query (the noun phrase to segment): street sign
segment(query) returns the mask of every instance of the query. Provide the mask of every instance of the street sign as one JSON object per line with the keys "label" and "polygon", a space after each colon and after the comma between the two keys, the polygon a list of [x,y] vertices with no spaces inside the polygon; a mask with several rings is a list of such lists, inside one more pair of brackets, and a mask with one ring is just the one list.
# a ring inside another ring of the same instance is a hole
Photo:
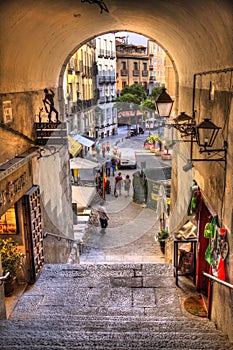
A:
{"label": "street sign", "polygon": [[47,123],[44,122],[40,123],[35,123],[35,132],[36,144],[39,145],[47,145],[45,144],[54,145],[64,145],[68,144],[67,135],[66,123],[64,122],[60,123],[54,122]]}

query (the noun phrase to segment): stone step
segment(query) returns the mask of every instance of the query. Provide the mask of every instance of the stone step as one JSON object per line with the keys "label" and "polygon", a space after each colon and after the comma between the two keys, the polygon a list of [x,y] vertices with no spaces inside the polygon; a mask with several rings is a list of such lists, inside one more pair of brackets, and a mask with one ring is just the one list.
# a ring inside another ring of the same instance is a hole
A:
{"label": "stone step", "polygon": [[0,350],[7,350],[105,350],[154,350],[158,349],[175,350],[198,350],[202,349],[215,350],[228,350],[232,348],[225,335],[216,329],[215,325],[206,318],[199,318],[184,311],[173,276],[173,270],[171,265],[162,263],[163,264],[142,264],[58,265],[46,265],[38,281],[24,293],[15,308],[9,319],[0,321]]}
{"label": "stone step", "polygon": [[114,349],[162,349],[198,349],[225,350],[232,349],[231,344],[227,343],[227,339],[221,335],[216,333],[193,333],[191,329],[186,329],[186,332],[164,331],[162,328],[160,332],[142,331],[128,332],[118,331],[120,332],[112,331],[111,327],[104,330],[94,329],[82,331],[78,328],[74,329],[70,329],[69,325],[64,323],[58,327],[57,323],[52,323],[37,327],[24,328],[25,325],[22,323],[17,327],[11,323],[11,331],[5,335],[4,329],[1,329],[1,334],[0,343],[1,349],[17,349],[17,347],[21,349],[49,349],[56,347],[63,349],[103,349],[107,350]]}
{"label": "stone step", "polygon": [[[14,315],[8,322],[12,321],[12,325],[20,325],[22,321],[26,329],[31,327],[35,328],[46,329],[47,325],[56,323],[56,327],[64,327],[64,321],[69,324],[69,328],[74,330],[78,327],[80,330],[91,329],[100,329],[104,330],[111,327],[111,331],[146,331],[144,332],[150,331],[157,332],[162,331],[167,332],[171,331],[174,332],[190,330],[194,333],[196,332],[200,332],[200,324],[202,333],[211,333],[216,332],[216,328],[214,324],[207,319],[200,320],[196,318],[188,321],[186,317],[176,317],[172,318],[164,317],[157,318],[144,316],[140,317],[128,316],[106,316],[84,315],[67,315],[64,319],[64,315],[51,313],[47,314],[30,315],[30,320],[28,320],[28,314],[22,315],[19,321]],[[1,329],[7,326],[1,325]]]}

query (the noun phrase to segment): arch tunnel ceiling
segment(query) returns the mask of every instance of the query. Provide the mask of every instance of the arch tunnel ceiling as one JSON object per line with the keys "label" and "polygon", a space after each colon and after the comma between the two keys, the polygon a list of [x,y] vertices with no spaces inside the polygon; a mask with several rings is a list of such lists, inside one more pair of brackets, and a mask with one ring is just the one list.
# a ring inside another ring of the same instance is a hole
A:
{"label": "arch tunnel ceiling", "polygon": [[232,8],[231,1],[197,0],[190,1],[178,0],[104,0],[109,12],[100,13],[100,7],[96,4],[91,4],[77,0],[9,0],[0,3],[0,30],[1,34],[0,71],[0,93],[41,90],[45,86],[57,87],[61,70],[71,53],[91,38],[112,31],[129,31],[138,33],[148,37],[160,44],[169,54],[173,60],[177,69],[180,81],[185,86],[191,86],[193,74],[200,71],[220,69],[232,66]]}

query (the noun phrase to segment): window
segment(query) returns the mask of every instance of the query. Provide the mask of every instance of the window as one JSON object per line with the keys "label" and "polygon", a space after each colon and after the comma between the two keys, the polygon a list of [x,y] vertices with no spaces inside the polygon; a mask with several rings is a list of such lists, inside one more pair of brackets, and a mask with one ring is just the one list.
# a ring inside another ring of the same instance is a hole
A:
{"label": "window", "polygon": [[126,85],[126,82],[123,81],[122,84],[122,89],[124,89]]}
{"label": "window", "polygon": [[122,70],[126,70],[126,62],[124,60],[122,63]]}
{"label": "window", "polygon": [[138,62],[134,62],[134,70],[138,70]]}
{"label": "window", "polygon": [[147,70],[147,63],[143,63],[143,70]]}
{"label": "window", "polygon": [[3,235],[11,234],[15,234],[17,233],[16,214],[15,210],[15,206],[13,206],[5,212],[0,218],[0,234],[5,234]]}

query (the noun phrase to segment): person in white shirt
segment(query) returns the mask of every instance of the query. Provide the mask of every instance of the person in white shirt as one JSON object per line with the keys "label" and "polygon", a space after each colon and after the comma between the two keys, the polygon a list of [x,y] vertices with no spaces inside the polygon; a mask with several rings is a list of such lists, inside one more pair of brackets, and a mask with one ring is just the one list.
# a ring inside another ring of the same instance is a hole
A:
{"label": "person in white shirt", "polygon": [[102,201],[99,206],[97,211],[98,213],[100,224],[102,229],[106,229],[108,225],[109,216],[108,215],[104,206],[104,202]]}

